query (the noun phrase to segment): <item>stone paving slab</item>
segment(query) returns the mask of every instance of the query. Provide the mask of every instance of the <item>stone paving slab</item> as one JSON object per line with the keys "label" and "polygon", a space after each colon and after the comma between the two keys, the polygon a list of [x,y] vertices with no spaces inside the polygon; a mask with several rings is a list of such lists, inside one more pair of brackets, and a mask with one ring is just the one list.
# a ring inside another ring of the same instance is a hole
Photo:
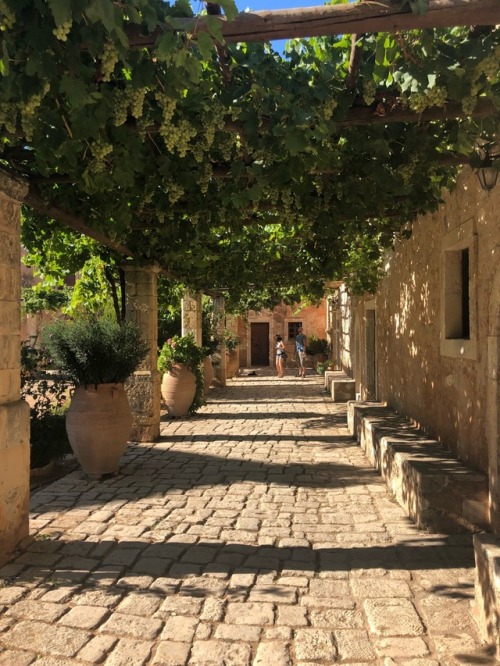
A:
{"label": "stone paving slab", "polygon": [[100,664],[107,666],[305,666],[337,664],[352,666],[447,666],[496,663],[481,643],[471,616],[474,559],[470,536],[429,534],[416,529],[386,492],[385,485],[347,431],[346,407],[332,402],[319,376],[274,378],[270,371],[259,371],[257,376],[232,379],[226,389],[210,389],[207,405],[193,418],[163,421],[160,442],[129,445],[118,476],[96,481],[76,470],[32,494],[31,535],[15,558],[0,570],[0,666],[58,666]]}

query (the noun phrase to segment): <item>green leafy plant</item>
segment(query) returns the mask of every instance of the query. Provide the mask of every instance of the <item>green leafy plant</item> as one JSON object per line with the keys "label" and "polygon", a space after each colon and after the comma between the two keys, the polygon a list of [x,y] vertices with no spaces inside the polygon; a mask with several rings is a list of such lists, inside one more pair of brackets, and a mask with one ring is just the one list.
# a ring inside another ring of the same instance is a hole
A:
{"label": "green leafy plant", "polygon": [[306,349],[306,353],[310,355],[329,353],[328,352],[329,347],[326,339],[319,339],[314,335],[309,336],[308,344]]}
{"label": "green leafy plant", "polygon": [[107,383],[123,383],[137,367],[147,354],[148,346],[142,339],[138,327],[133,324],[126,322],[121,325],[110,319],[93,319],[84,317],[73,321],[58,320],[45,329],[43,339],[55,365],[70,377],[76,384],[86,386]]}
{"label": "green leafy plant", "polygon": [[327,368],[327,364],[326,363],[318,362],[316,365],[316,372],[320,375],[324,375]]}
{"label": "green leafy plant", "polygon": [[223,340],[225,344],[228,351],[234,351],[238,347],[241,342],[240,337],[236,334],[226,329],[223,336]]}
{"label": "green leafy plant", "polygon": [[196,392],[188,413],[194,413],[204,404],[203,397],[204,380],[201,365],[206,355],[206,348],[200,347],[195,343],[193,334],[190,333],[184,336],[174,336],[166,341],[160,351],[157,363],[158,370],[163,373],[171,371],[173,365],[177,363],[185,365],[195,375],[196,381]]}
{"label": "green leafy plant", "polygon": [[68,304],[69,296],[68,289],[50,288],[38,285],[34,287],[30,287],[22,289],[22,295],[23,311],[27,314],[36,314],[43,311],[53,311],[60,310]]}
{"label": "green leafy plant", "polygon": [[21,347],[21,396],[30,406],[30,468],[39,468],[72,452],[67,436],[65,426],[65,413],[69,403],[69,391],[72,384],[66,377],[52,374],[48,375],[43,372],[43,367],[46,360],[45,350],[32,347],[25,343]]}

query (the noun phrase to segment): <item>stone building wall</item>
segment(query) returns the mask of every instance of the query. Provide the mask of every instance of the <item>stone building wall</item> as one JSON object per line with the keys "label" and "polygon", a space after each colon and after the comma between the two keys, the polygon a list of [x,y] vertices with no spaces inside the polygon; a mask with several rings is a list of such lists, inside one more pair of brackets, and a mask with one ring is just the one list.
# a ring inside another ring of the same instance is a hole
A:
{"label": "stone building wall", "polygon": [[[349,331],[343,342],[354,354],[352,370],[362,397],[374,397],[387,403],[425,428],[429,435],[440,440],[460,458],[474,468],[488,471],[488,440],[497,449],[498,427],[488,433],[489,422],[498,399],[498,390],[488,389],[488,374],[498,354],[498,331],[492,337],[492,319],[500,310],[500,186],[488,194],[481,190],[476,176],[467,168],[461,174],[454,192],[443,194],[444,202],[436,213],[419,217],[410,239],[398,242],[394,250],[387,258],[387,276],[381,283],[375,298],[353,299],[352,304],[345,302],[343,310]],[[461,330],[461,310],[466,307],[460,297],[460,282],[467,273],[462,257],[464,252],[468,256],[469,270],[468,278],[470,339]],[[375,320],[375,396],[368,396],[370,358],[368,325]]]}
{"label": "stone building wall", "polygon": [[287,331],[289,322],[301,322],[307,336],[315,335],[319,339],[327,339],[327,303],[324,298],[318,305],[299,308],[299,306],[293,307],[283,304],[270,311],[264,310],[258,313],[249,310],[247,321],[239,320],[237,329],[241,339],[240,354],[240,366],[246,366],[251,364],[251,324],[261,322],[269,324],[269,333],[270,365],[274,365],[275,361],[274,349],[276,335],[281,335],[285,343],[285,347],[289,356],[294,354],[294,342],[288,339]]}

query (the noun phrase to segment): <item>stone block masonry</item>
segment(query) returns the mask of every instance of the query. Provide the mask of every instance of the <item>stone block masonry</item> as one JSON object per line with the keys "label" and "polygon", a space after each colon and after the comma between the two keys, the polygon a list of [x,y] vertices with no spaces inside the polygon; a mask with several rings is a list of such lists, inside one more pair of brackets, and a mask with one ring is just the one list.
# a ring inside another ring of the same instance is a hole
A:
{"label": "stone block masonry", "polygon": [[26,193],[26,186],[0,174],[0,565],[5,562],[15,547],[28,533],[29,483],[29,407],[20,397],[20,270],[21,266],[20,229],[20,202]]}
{"label": "stone block masonry", "polygon": [[432,440],[406,419],[382,404],[352,401],[348,403],[348,420],[350,433],[355,436],[371,462],[379,471],[395,498],[420,528],[450,534],[470,531],[475,532],[488,527],[489,518],[488,505],[488,481],[486,475],[468,468],[436,441]]}

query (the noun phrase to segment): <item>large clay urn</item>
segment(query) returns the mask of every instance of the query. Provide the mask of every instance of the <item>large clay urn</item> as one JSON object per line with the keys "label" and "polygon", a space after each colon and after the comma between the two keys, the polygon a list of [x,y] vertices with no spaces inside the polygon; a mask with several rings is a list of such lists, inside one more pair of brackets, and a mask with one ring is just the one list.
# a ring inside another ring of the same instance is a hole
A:
{"label": "large clay urn", "polygon": [[66,428],[70,444],[76,457],[87,474],[94,476],[117,473],[120,459],[126,447],[132,428],[132,418],[130,408],[123,384],[108,383],[85,387],[79,386],[73,394],[66,418]]}
{"label": "large clay urn", "polygon": [[189,368],[182,364],[178,363],[174,363],[170,371],[164,373],[161,385],[161,394],[168,411],[171,416],[176,417],[185,416],[188,414],[196,393],[196,378],[193,372]]}
{"label": "large clay urn", "polygon": [[210,356],[205,356],[203,365],[204,387],[204,392],[206,393],[211,385],[214,379],[214,370],[212,362]]}
{"label": "large clay urn", "polygon": [[239,353],[237,349],[228,352],[226,364],[226,374],[227,378],[231,378],[235,376],[238,372],[239,368]]}

